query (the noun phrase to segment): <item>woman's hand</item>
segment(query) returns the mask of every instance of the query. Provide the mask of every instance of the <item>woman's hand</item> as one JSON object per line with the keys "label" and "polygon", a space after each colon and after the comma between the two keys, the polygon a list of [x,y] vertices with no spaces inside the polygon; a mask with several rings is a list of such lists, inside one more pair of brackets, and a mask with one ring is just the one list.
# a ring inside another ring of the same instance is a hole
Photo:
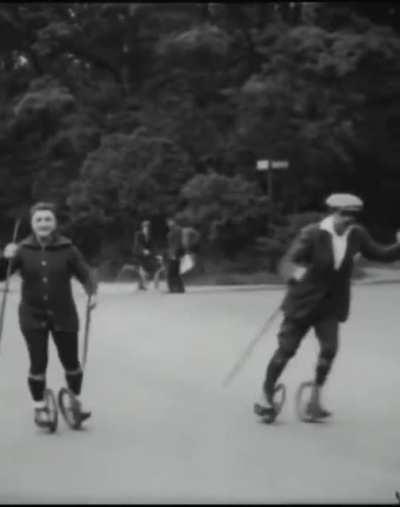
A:
{"label": "woman's hand", "polygon": [[3,256],[4,258],[9,259],[14,258],[16,254],[18,249],[18,245],[15,243],[8,243],[4,249],[3,254]]}
{"label": "woman's hand", "polygon": [[96,307],[98,302],[97,300],[97,296],[96,294],[92,294],[89,299],[89,309],[92,310]]}

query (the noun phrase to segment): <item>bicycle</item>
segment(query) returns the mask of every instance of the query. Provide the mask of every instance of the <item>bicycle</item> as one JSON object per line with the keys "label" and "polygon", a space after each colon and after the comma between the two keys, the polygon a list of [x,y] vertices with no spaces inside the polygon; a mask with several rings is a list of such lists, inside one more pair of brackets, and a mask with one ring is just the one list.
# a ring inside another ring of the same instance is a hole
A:
{"label": "bicycle", "polygon": [[166,278],[167,270],[163,255],[157,255],[154,257],[157,264],[153,277],[151,278],[148,272],[139,264],[124,264],[118,273],[116,279],[117,282],[121,282],[129,274],[138,284],[138,288],[143,287],[147,288],[146,286],[148,282],[153,281],[154,289],[164,292],[166,288]]}

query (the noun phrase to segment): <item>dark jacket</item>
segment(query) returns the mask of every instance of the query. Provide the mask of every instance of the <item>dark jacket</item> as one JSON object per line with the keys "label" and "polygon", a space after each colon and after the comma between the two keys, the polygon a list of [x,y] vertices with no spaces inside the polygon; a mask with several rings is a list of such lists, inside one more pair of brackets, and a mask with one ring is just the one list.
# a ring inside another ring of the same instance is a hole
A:
{"label": "dark jacket", "polygon": [[[42,247],[33,235],[26,238],[20,242],[16,255],[11,261],[11,273],[18,271],[22,279],[21,300],[19,307],[19,315],[20,325],[23,332],[46,327],[48,321],[52,322],[55,330],[78,332],[78,315],[73,298],[71,284],[71,279],[74,275],[84,287],[88,295],[94,294],[97,289],[96,281],[90,269],[79,250],[65,237],[55,234],[49,245]],[[8,262],[8,259],[0,258],[0,279],[5,280]]]}
{"label": "dark jacket", "polygon": [[151,233],[146,237],[143,231],[139,230],[135,234],[133,250],[134,256],[137,261],[141,261],[146,255],[144,252],[145,249],[150,250],[150,256],[153,252],[154,247]]}
{"label": "dark jacket", "polygon": [[376,243],[371,237],[365,228],[359,225],[354,225],[349,233],[347,248],[344,259],[339,269],[335,271],[331,236],[329,232],[321,229],[319,223],[309,225],[302,229],[289,250],[283,264],[287,263],[301,265],[307,268],[305,276],[299,281],[289,280],[288,289],[282,304],[282,310],[288,318],[303,320],[313,320],[324,317],[331,316],[342,322],[347,321],[350,305],[350,287],[353,264],[353,257],[360,252],[367,259],[385,262],[391,262],[400,259],[400,243],[389,246],[383,246]]}
{"label": "dark jacket", "polygon": [[182,227],[182,245],[185,252],[192,253],[197,251],[199,245],[200,239],[200,235],[198,231],[192,227]]}
{"label": "dark jacket", "polygon": [[167,235],[167,239],[168,247],[167,254],[169,259],[179,259],[183,255],[184,251],[182,240],[182,229],[179,225],[174,225],[169,231]]}

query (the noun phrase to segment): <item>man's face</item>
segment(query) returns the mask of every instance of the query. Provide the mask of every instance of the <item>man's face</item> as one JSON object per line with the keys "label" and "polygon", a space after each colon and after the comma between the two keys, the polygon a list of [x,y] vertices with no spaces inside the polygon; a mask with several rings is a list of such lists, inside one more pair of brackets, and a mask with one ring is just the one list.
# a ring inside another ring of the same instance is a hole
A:
{"label": "man's face", "polygon": [[31,219],[31,226],[34,233],[37,237],[44,238],[48,237],[56,228],[57,224],[56,218],[53,212],[49,210],[37,210],[33,215]]}
{"label": "man's face", "polygon": [[335,224],[338,230],[343,231],[347,229],[357,221],[357,213],[352,211],[340,210],[341,211],[337,211],[334,215],[335,219]]}

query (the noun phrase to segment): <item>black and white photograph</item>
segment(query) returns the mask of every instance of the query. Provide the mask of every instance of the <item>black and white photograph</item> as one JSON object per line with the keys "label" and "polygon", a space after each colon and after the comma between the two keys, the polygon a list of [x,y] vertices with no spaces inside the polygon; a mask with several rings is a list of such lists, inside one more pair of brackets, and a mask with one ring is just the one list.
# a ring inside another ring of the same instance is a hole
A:
{"label": "black and white photograph", "polygon": [[400,504],[400,8],[396,2],[46,2],[0,2],[0,504]]}

